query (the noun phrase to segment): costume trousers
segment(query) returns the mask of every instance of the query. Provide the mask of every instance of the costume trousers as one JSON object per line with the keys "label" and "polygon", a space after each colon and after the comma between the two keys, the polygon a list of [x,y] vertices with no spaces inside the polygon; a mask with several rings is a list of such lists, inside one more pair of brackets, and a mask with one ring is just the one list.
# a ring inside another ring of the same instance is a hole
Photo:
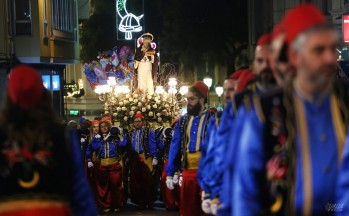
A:
{"label": "costume trousers", "polygon": [[197,181],[196,177],[197,173],[197,169],[184,169],[182,173],[183,177],[183,180],[182,185],[180,189],[180,216],[202,216],[207,215],[202,211],[201,206],[201,193],[202,191]]}
{"label": "costume trousers", "polygon": [[[131,201],[136,204],[139,205],[143,206],[148,205],[152,205],[155,200],[154,199],[153,191],[151,181],[151,172],[149,166],[145,163],[147,162],[144,157],[141,157],[137,155],[134,155],[131,160],[130,169],[130,193]],[[146,159],[151,161],[151,157]]]}
{"label": "costume trousers", "polygon": [[179,207],[179,198],[180,194],[179,190],[180,190],[178,185],[175,186],[174,190],[169,190],[166,185],[166,176],[167,176],[165,168],[167,166],[168,162],[167,160],[165,161],[164,162],[164,167],[162,172],[161,183],[161,187],[162,195],[164,203],[166,209],[172,210],[180,208]]}
{"label": "costume trousers", "polygon": [[117,163],[106,166],[98,165],[95,171],[96,176],[97,200],[98,205],[103,208],[115,208],[120,209],[123,205],[123,198],[122,175],[122,167],[120,163]]}

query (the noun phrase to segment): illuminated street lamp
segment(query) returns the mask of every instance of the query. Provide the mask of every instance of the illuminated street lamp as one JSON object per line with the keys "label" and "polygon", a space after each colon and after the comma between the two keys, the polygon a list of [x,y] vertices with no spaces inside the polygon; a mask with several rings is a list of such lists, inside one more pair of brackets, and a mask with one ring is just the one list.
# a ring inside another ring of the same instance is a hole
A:
{"label": "illuminated street lamp", "polygon": [[223,93],[224,89],[223,91],[223,87],[218,84],[215,88],[215,90],[219,100],[219,104],[221,104],[221,97]]}
{"label": "illuminated street lamp", "polygon": [[208,97],[207,95],[208,99],[207,103],[208,101],[208,106],[210,104],[209,99],[209,94],[210,88],[212,85],[212,78],[208,76],[206,76],[203,80],[203,81],[208,87]]}
{"label": "illuminated street lamp", "polygon": [[163,87],[164,86],[156,86],[156,88],[155,93],[160,95],[164,93],[165,93],[165,91]]}
{"label": "illuminated street lamp", "polygon": [[171,87],[175,87],[177,85],[177,81],[176,78],[172,77],[173,78],[169,78],[168,86],[169,85]]}
{"label": "illuminated street lamp", "polygon": [[187,94],[189,89],[189,87],[187,86],[181,86],[179,92],[182,96]]}

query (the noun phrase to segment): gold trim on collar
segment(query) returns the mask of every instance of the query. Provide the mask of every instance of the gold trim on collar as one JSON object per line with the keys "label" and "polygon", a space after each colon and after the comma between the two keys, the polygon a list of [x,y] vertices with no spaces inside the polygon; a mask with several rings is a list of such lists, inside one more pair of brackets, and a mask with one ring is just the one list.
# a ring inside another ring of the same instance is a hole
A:
{"label": "gold trim on collar", "polygon": [[190,116],[186,130],[186,134],[188,139],[187,138],[187,143],[185,143],[186,148],[186,152],[189,152],[189,145],[191,138],[191,130],[192,124],[194,117],[192,116]]}
{"label": "gold trim on collar", "polygon": [[[199,151],[200,150],[201,136],[203,126],[205,118],[206,118],[206,115],[201,115],[199,124],[197,133],[196,142],[196,151]],[[206,120],[209,121],[209,120],[210,119]]]}
{"label": "gold trim on collar", "polygon": [[343,152],[346,136],[345,128],[344,123],[341,118],[341,114],[339,108],[339,102],[335,95],[332,94],[330,98],[330,102],[332,114],[332,120],[334,128],[335,135],[337,140],[338,160],[338,164],[341,164],[342,156],[343,156]]}
{"label": "gold trim on collar", "polygon": [[303,170],[303,194],[304,198],[303,215],[307,216],[311,215],[313,198],[312,195],[312,175],[311,156],[309,148],[309,142],[308,131],[305,112],[303,103],[298,96],[294,95],[295,111],[296,122],[297,122],[300,135],[301,145],[301,154],[303,167],[302,172]]}
{"label": "gold trim on collar", "polygon": [[262,109],[260,97],[257,95],[256,95],[253,97],[254,105],[257,116],[261,123],[265,123],[266,119],[265,121],[265,117]]}

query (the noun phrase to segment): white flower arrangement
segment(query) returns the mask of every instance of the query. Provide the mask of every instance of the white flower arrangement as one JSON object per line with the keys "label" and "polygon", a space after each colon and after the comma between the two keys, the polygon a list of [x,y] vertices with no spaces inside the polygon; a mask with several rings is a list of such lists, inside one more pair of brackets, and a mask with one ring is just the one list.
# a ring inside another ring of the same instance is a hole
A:
{"label": "white flower arrangement", "polygon": [[118,98],[119,102],[114,103],[107,108],[106,112],[112,110],[112,114],[114,122],[119,122],[121,127],[125,127],[127,128],[131,127],[133,122],[133,118],[136,113],[141,113],[144,117],[145,121],[151,125],[158,125],[163,123],[161,122],[168,122],[173,120],[177,116],[173,116],[170,114],[174,114],[176,110],[171,110],[175,107],[169,105],[171,101],[167,98],[161,95],[145,95],[143,96],[136,94],[132,95],[126,96],[123,98]]}

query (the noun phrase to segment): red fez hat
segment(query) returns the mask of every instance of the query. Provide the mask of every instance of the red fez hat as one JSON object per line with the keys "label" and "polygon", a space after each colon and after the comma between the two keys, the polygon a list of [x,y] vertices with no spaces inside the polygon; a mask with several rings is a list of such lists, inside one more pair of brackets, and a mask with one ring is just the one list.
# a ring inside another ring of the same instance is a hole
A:
{"label": "red fez hat", "polygon": [[302,32],[303,32],[308,29],[317,25],[324,24],[326,23],[326,18],[318,8],[314,5],[310,3],[304,3],[294,8],[287,12],[284,18],[284,23],[287,40],[287,44],[291,44],[296,37]]}
{"label": "red fez hat", "polygon": [[143,117],[141,113],[137,113],[134,115],[134,119],[137,118],[143,118]]}
{"label": "red fez hat", "polygon": [[243,90],[249,82],[253,80],[255,77],[254,73],[252,72],[254,71],[247,69],[249,70],[245,70],[245,72],[241,74],[241,75],[238,80],[238,84],[237,89],[239,91]]}
{"label": "red fez hat", "polygon": [[270,34],[266,34],[262,35],[259,39],[257,43],[257,46],[267,45],[270,44],[271,40],[271,38]]}
{"label": "red fez hat", "polygon": [[42,96],[45,90],[42,80],[41,75],[33,68],[27,65],[18,65],[11,70],[9,82],[7,88],[7,93],[11,102],[17,105],[22,108],[27,109],[32,107],[38,103]]}
{"label": "red fez hat", "polygon": [[110,116],[106,116],[102,118],[99,122],[99,124],[104,123],[108,123],[111,127],[112,123],[111,118]]}
{"label": "red fez hat", "polygon": [[198,81],[196,82],[191,86],[195,88],[196,88],[201,95],[202,97],[207,98],[208,94],[208,90],[209,90],[207,85],[202,81]]}
{"label": "red fez hat", "polygon": [[281,33],[284,31],[284,26],[282,22],[280,23],[279,23],[276,25],[275,25],[271,34],[271,40],[272,40],[276,37]]}
{"label": "red fez hat", "polygon": [[230,77],[231,78],[235,80],[238,80],[241,75],[248,71],[248,69],[242,69],[238,70],[231,74]]}
{"label": "red fez hat", "polygon": [[91,123],[91,125],[99,125],[99,121],[97,120],[93,120]]}

